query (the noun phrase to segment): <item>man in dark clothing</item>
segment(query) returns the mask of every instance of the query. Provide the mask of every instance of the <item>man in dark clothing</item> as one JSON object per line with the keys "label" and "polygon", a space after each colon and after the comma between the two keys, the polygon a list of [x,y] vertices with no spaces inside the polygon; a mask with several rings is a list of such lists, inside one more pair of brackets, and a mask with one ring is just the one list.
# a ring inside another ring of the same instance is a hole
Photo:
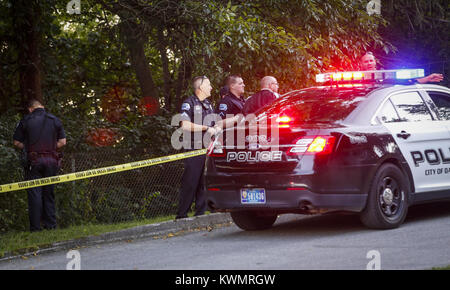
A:
{"label": "man in dark clothing", "polygon": [[244,115],[252,114],[268,104],[272,103],[273,101],[277,99],[278,90],[279,86],[277,81],[275,77],[270,76],[266,76],[260,80],[260,84],[261,90],[246,100],[243,110]]}
{"label": "man in dark clothing", "polygon": [[[202,144],[206,133],[210,137],[220,129],[214,128],[214,120],[210,118],[206,118],[208,115],[213,114],[213,109],[211,104],[207,98],[210,97],[212,88],[209,79],[204,76],[194,78],[193,85],[195,94],[184,100],[181,107],[181,128],[191,134],[184,134],[190,136],[190,143],[184,142],[185,146],[190,147],[184,149],[197,149],[206,148],[207,144]],[[206,155],[202,155],[188,158],[184,160],[185,167],[183,175],[180,193],[179,206],[176,219],[186,218],[192,203],[195,198],[195,204],[196,210],[195,215],[203,215],[206,209],[206,201],[205,194],[203,190],[203,173]]]}
{"label": "man in dark clothing", "polygon": [[[46,112],[42,104],[36,100],[31,100],[28,105],[29,114],[22,119],[17,126],[13,136],[15,146],[24,150],[26,155],[25,170],[25,179],[29,180],[54,176],[58,173],[58,154],[56,150],[66,144],[66,138],[62,123],[58,118]],[[30,227],[30,231],[37,231],[41,230],[41,218],[45,229],[56,229],[56,221],[54,191],[54,185],[47,186],[31,188],[27,190],[28,196],[28,200]]]}
{"label": "man in dark clothing", "polygon": [[223,119],[236,117],[237,115],[242,113],[242,110],[244,106],[245,101],[243,98],[243,96],[245,85],[242,78],[236,75],[232,75],[227,78],[226,84],[229,89],[229,93],[224,96],[220,101],[216,109],[216,113]]}

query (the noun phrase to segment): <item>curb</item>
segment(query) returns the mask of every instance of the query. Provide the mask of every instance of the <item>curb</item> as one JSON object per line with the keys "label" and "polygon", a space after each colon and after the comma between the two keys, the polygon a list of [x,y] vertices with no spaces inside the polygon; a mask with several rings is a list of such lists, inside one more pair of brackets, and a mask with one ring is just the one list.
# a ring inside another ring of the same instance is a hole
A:
{"label": "curb", "polygon": [[233,221],[228,213],[214,213],[209,215],[197,216],[176,220],[175,220],[135,227],[118,231],[105,233],[97,236],[92,236],[65,241],[58,242],[44,246],[35,251],[29,252],[22,254],[14,254],[6,252],[4,257],[0,258],[0,262],[10,260],[63,250],[67,250],[75,248],[91,246],[99,244],[128,240],[140,239],[150,237],[158,237],[166,235],[184,231],[190,231],[201,228],[209,230],[217,225],[225,224],[229,224]]}

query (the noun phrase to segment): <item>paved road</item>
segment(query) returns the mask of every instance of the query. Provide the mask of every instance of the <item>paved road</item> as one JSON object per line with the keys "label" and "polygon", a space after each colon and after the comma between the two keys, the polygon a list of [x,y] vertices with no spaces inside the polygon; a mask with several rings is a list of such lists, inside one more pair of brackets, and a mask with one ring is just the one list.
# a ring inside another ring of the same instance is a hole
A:
{"label": "paved road", "polygon": [[[367,264],[378,262],[377,256],[366,257],[369,251],[376,250],[380,254],[379,259],[381,269],[428,269],[435,266],[450,266],[450,202],[439,204],[423,205],[411,208],[406,222],[398,229],[384,231],[370,230],[363,227],[355,215],[334,215],[313,216],[285,215],[280,217],[272,229],[258,232],[246,232],[239,229],[233,224],[208,231],[183,233],[172,237],[155,239],[151,238],[127,242],[119,242],[79,249],[81,269],[176,269],[180,270],[195,269],[266,269],[366,269]],[[56,252],[29,258],[25,260],[21,259],[0,262],[0,269],[66,269],[67,263],[74,260],[66,257],[67,252]]]}

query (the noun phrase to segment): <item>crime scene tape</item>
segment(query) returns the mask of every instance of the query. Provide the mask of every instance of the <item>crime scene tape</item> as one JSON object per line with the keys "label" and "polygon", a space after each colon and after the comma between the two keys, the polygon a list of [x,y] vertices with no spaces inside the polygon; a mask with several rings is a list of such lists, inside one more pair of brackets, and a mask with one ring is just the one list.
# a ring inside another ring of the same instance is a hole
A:
{"label": "crime scene tape", "polygon": [[50,177],[31,180],[26,181],[0,185],[0,193],[15,191],[36,187],[72,181],[89,178],[116,173],[159,164],[170,162],[201,155],[206,154],[206,149],[201,149],[172,155],[134,162],[118,165],[83,171]]}

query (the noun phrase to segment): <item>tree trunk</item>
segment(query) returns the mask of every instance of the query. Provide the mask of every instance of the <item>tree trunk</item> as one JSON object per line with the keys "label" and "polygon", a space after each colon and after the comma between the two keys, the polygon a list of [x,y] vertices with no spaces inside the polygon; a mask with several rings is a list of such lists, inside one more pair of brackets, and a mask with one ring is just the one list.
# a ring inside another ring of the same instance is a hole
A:
{"label": "tree trunk", "polygon": [[14,8],[14,15],[16,16],[14,25],[17,37],[16,38],[18,53],[19,75],[19,82],[22,99],[22,103],[24,104],[31,99],[36,99],[43,103],[41,83],[41,60],[39,52],[39,44],[40,46],[42,36],[40,32],[39,25],[41,18],[41,12],[39,4],[35,1],[23,0],[17,0],[13,2]]}
{"label": "tree trunk", "polygon": [[144,48],[145,40],[142,35],[142,31],[138,25],[134,22],[130,20],[121,23],[121,30],[123,37],[124,35],[125,42],[129,50],[131,63],[135,70],[136,74],[142,93],[144,97],[152,97],[158,99],[159,95],[158,89],[156,87],[149,67],[149,63],[145,54]]}
{"label": "tree trunk", "polygon": [[182,99],[183,98],[182,94],[187,88],[189,83],[188,81],[192,76],[192,68],[190,64],[186,62],[185,58],[183,57],[180,63],[178,70],[177,82],[176,93],[176,103],[175,101],[176,110],[179,110],[181,105]]}

